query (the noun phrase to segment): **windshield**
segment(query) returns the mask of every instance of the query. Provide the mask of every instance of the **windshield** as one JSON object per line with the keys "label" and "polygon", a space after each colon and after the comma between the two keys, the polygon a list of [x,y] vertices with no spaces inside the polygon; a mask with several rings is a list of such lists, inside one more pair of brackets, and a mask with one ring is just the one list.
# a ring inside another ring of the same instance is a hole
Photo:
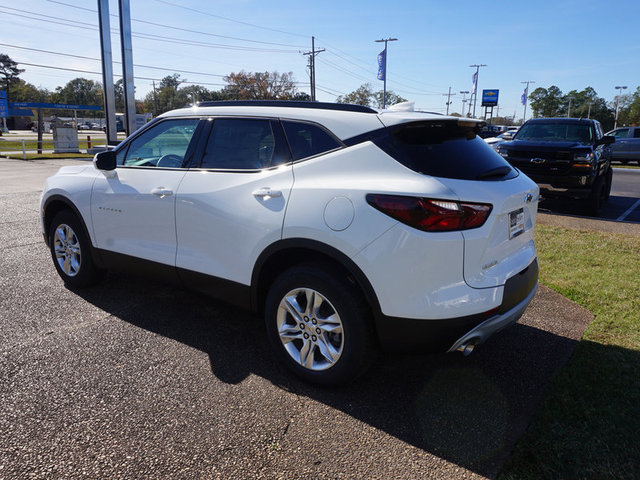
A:
{"label": "windshield", "polygon": [[555,142],[562,141],[566,141],[577,142],[587,144],[593,143],[593,133],[590,125],[586,124],[568,123],[553,123],[533,122],[523,125],[515,137],[516,140],[531,140]]}

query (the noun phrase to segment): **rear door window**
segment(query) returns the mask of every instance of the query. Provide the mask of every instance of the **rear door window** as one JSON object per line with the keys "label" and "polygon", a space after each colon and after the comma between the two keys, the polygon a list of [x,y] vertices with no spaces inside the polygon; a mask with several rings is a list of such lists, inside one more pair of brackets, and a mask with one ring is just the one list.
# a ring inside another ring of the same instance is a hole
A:
{"label": "rear door window", "polygon": [[617,129],[612,132],[612,135],[616,138],[627,138],[629,130],[628,128],[620,128],[622,129]]}
{"label": "rear door window", "polygon": [[210,169],[257,170],[271,166],[276,150],[276,139],[269,119],[231,118],[216,118],[214,122],[205,149],[201,167]]}

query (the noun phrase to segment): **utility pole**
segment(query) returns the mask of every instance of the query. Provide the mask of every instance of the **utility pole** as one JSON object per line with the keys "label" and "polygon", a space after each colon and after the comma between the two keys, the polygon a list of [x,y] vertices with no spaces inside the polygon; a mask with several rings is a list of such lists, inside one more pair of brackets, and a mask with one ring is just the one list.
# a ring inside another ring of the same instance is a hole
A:
{"label": "utility pole", "polygon": [[469,91],[460,91],[459,93],[463,95],[462,104],[462,110],[461,114],[464,118],[465,114],[464,112],[465,108],[465,104],[468,100],[466,99],[466,95],[470,93]]}
{"label": "utility pole", "polygon": [[[474,74],[472,78],[474,79],[472,92],[471,93],[471,97],[473,100],[473,117],[475,118],[476,113],[477,95],[477,87],[479,71],[479,68],[488,66],[485,64],[476,64],[468,66],[471,68],[476,68],[476,72]],[[470,102],[469,111],[471,107],[471,103]],[[470,101],[471,102],[471,98]]]}
{"label": "utility pole", "polygon": [[593,102],[588,102],[588,119],[590,119],[590,114],[592,103]]}
{"label": "utility pole", "polygon": [[568,108],[567,117],[570,117],[571,106],[572,100],[575,98],[571,96],[568,96],[569,103],[568,104]]}
{"label": "utility pole", "polygon": [[315,71],[315,56],[320,53],[325,51],[325,49],[315,50],[315,38],[316,37],[312,36],[312,50],[309,52],[304,52],[303,55],[308,55],[309,57],[308,64],[309,62],[310,76],[310,84],[311,100],[316,101]]}
{"label": "utility pole", "polygon": [[452,95],[453,95],[457,95],[454,93],[452,94],[451,91],[451,87],[449,87],[449,89],[448,93],[442,94],[443,96],[447,96],[446,109],[446,115],[449,115],[449,107],[451,103],[452,103],[450,99]]}
{"label": "utility pole", "polygon": [[386,75],[387,69],[387,43],[391,41],[397,41],[397,38],[389,38],[385,39],[381,39],[374,41],[378,43],[384,42],[385,46],[382,55],[383,55],[382,78],[381,76],[380,68],[378,74],[378,79],[382,80],[384,81],[383,90],[383,109],[387,108],[386,107],[386,83],[387,73]]}
{"label": "utility pole", "polygon": [[154,110],[154,117],[156,117],[158,108],[157,101],[156,93],[155,80],[153,80],[152,84],[153,88],[153,92]]}
{"label": "utility pole", "polygon": [[617,124],[619,112],[619,101],[622,90],[627,89],[627,86],[615,86],[615,89],[620,91],[616,97],[616,112],[615,116],[614,129],[617,128]]}
{"label": "utility pole", "polygon": [[529,81],[522,81],[521,84],[526,84],[526,87],[523,93],[522,104],[523,102],[524,108],[523,119],[523,123],[525,122],[526,118],[526,114],[528,97],[528,93],[529,85],[533,83],[535,83],[535,81],[527,80]]}

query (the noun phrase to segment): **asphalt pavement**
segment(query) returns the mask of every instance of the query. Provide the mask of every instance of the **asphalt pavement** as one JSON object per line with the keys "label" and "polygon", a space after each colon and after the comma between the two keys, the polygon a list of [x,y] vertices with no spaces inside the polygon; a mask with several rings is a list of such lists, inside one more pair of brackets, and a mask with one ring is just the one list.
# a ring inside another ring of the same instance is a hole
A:
{"label": "asphalt pavement", "polygon": [[364,377],[341,389],[319,389],[296,380],[272,358],[259,320],[240,310],[199,295],[138,278],[112,273],[99,286],[75,292],[66,288],[56,274],[39,229],[38,200],[43,179],[65,161],[22,164],[0,159],[0,241],[3,246],[0,264],[0,478],[91,478],[354,479],[494,478],[528,424],[554,374],[565,364],[592,317],[589,312],[543,286],[519,323],[499,333],[467,357],[456,354],[381,356]]}
{"label": "asphalt pavement", "polygon": [[[640,223],[640,168],[619,168],[614,165],[612,187],[609,200],[602,208],[598,218],[602,220],[610,220],[620,222]],[[584,202],[564,199],[544,199],[540,204],[540,211],[545,213],[584,217]]]}

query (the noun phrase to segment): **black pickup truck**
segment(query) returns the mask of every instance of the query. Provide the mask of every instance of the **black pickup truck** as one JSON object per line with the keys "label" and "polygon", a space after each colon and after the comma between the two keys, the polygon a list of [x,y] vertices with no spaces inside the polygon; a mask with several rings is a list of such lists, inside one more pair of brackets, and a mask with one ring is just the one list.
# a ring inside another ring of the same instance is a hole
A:
{"label": "black pickup truck", "polygon": [[612,171],[610,163],[611,150],[609,145],[616,141],[613,136],[605,136],[599,122],[592,119],[562,118],[536,118],[528,121],[522,126],[512,141],[500,144],[497,150],[509,163],[527,175],[538,184],[543,197],[563,197],[581,200],[588,214],[597,215],[601,207],[609,198],[612,179]]}

